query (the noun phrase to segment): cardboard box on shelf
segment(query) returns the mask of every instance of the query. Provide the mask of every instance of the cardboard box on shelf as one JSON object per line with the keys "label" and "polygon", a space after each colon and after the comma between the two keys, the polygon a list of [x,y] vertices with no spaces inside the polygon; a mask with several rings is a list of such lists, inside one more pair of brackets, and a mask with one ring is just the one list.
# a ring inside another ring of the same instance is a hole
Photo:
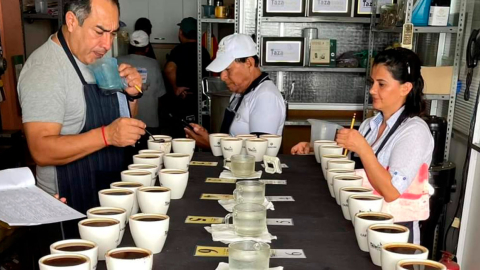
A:
{"label": "cardboard box on shelf", "polygon": [[450,94],[453,72],[453,66],[431,67],[422,66],[421,71],[425,84],[423,92],[425,94]]}

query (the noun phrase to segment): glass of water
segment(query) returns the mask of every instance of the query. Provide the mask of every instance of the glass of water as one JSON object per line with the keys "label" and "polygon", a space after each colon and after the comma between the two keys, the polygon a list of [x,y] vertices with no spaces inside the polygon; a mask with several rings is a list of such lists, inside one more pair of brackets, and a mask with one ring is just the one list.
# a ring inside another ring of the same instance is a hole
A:
{"label": "glass of water", "polygon": [[240,154],[238,155],[233,155],[230,160],[231,161],[225,160],[224,161],[224,166],[232,172],[233,176],[238,177],[250,177],[255,171],[255,157],[251,155],[244,155]]}
{"label": "glass of water", "polygon": [[266,220],[266,209],[263,205],[250,203],[237,204],[239,205],[234,206],[232,213],[228,214],[225,218],[225,224],[229,225],[230,217],[233,217],[233,225],[235,233],[240,236],[247,236],[254,237],[262,235],[267,229]]}
{"label": "glass of water", "polygon": [[229,244],[229,270],[265,270],[269,269],[270,250],[270,246],[265,243],[253,241],[242,241]]}
{"label": "glass of water", "polygon": [[244,181],[240,181],[236,182],[236,188],[233,192],[234,199],[237,204],[244,203],[254,203],[263,205],[265,198],[265,184],[257,180],[246,180]]}

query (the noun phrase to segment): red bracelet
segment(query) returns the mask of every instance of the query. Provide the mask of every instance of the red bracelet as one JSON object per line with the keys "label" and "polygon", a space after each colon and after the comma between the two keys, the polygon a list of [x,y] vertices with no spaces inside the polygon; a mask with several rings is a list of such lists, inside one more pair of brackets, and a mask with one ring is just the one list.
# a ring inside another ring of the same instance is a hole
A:
{"label": "red bracelet", "polygon": [[102,132],[102,136],[105,144],[105,146],[109,146],[109,145],[106,139],[105,134],[105,126],[102,126],[101,128]]}

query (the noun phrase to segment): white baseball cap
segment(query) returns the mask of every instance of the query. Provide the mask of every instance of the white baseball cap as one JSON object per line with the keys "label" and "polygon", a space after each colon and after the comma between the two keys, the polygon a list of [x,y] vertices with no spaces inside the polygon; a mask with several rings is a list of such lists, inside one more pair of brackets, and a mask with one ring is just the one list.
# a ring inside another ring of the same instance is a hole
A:
{"label": "white baseball cap", "polygon": [[146,47],[149,43],[149,37],[147,33],[145,31],[141,30],[138,30],[133,32],[130,38],[130,44],[135,47]]}
{"label": "white baseball cap", "polygon": [[219,73],[226,69],[235,59],[248,57],[257,55],[257,49],[255,43],[250,36],[242,34],[233,34],[224,38],[220,41],[218,49],[216,59],[205,69],[208,71]]}

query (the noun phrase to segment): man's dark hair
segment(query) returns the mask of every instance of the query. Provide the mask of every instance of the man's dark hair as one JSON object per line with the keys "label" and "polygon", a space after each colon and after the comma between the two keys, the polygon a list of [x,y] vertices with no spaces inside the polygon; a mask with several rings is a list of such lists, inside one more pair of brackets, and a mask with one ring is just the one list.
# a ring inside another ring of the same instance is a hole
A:
{"label": "man's dark hair", "polygon": [[149,19],[147,18],[141,17],[143,18],[139,18],[135,23],[134,28],[135,31],[140,30],[144,30],[142,31],[146,32],[150,37],[152,29],[152,25]]}
{"label": "man's dark hair", "polygon": [[[91,0],[70,0],[65,4],[64,11],[64,17],[65,19],[66,13],[70,11],[74,13],[77,18],[79,22],[79,25],[82,26],[87,17],[90,15],[91,11]],[[119,14],[120,13],[120,9],[119,0],[109,0],[117,6],[118,10]],[[64,19],[64,25],[66,23]]]}
{"label": "man's dark hair", "polygon": [[246,63],[247,59],[251,57],[253,58],[255,63],[255,67],[259,67],[259,62],[260,64],[259,57],[256,55],[252,56],[243,58],[239,58],[235,59],[235,62],[242,63]]}

